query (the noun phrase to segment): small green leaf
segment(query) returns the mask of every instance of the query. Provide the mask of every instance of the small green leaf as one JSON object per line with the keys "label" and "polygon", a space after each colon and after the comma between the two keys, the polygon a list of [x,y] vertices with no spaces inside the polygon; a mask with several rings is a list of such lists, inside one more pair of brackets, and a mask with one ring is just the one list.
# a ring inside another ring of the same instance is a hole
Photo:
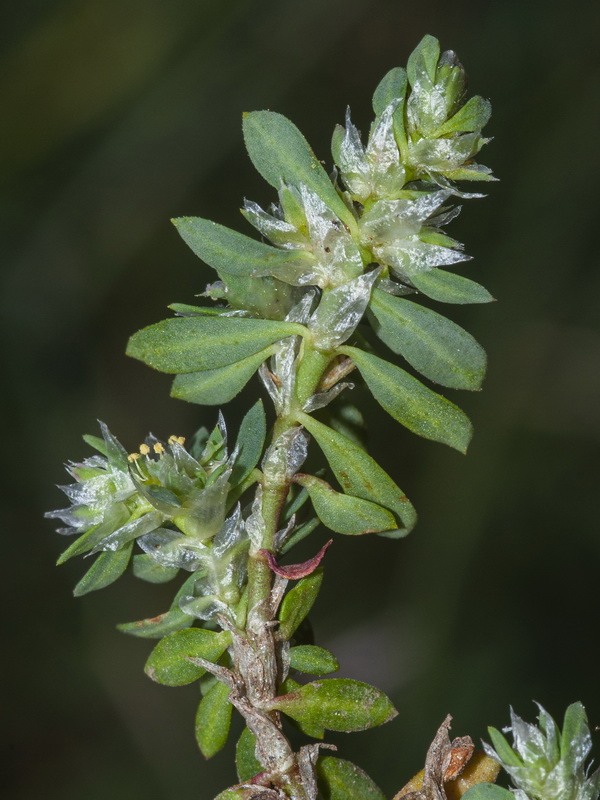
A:
{"label": "small green leaf", "polygon": [[218,682],[213,685],[200,702],[195,719],[195,730],[196,740],[202,753],[207,759],[213,756],[222,749],[226,742],[228,737],[231,721],[233,707],[229,701],[230,688],[222,683]]}
{"label": "small green leaf", "polygon": [[347,494],[338,493],[326,482],[313,476],[297,474],[294,479],[308,491],[316,513],[323,523],[330,529],[336,532],[349,535],[358,535],[395,529],[396,523],[394,516],[390,511],[370,501]]}
{"label": "small green leaf", "polygon": [[252,238],[219,224],[206,219],[191,217],[184,217],[172,220],[180,235],[196,255],[219,272],[240,276],[271,275],[291,264],[295,265],[305,257],[305,253],[277,248]]}
{"label": "small green leaf", "polygon": [[236,745],[236,768],[238,777],[240,782],[246,782],[262,771],[263,767],[256,757],[255,753],[256,741],[255,735],[246,727],[243,731]]}
{"label": "small green leaf", "polygon": [[591,741],[586,712],[584,706],[579,702],[575,702],[568,707],[565,713],[561,738],[561,760],[564,766],[564,774],[573,774],[582,758],[582,752],[585,748],[585,744],[590,745]]}
{"label": "small green leaf", "polygon": [[410,55],[407,64],[407,74],[411,87],[414,87],[419,78],[422,73],[426,73],[430,79],[435,84],[437,66],[440,54],[440,45],[438,40],[427,33]]}
{"label": "small green leaf", "polygon": [[411,276],[411,281],[418,290],[427,296],[437,301],[456,304],[488,303],[494,300],[491,294],[481,285],[463,276],[441,269],[433,269],[427,272],[419,273]]}
{"label": "small green leaf", "polygon": [[217,405],[226,403],[233,399],[244,387],[262,363],[273,354],[275,348],[269,347],[239,361],[219,368],[177,375],[173,382],[171,396],[183,400],[204,405]]}
{"label": "small green leaf", "polygon": [[430,380],[452,388],[478,390],[485,374],[486,355],[483,349],[471,335],[453,322],[434,311],[409,300],[393,296],[379,289],[374,289],[369,307],[371,323],[377,335],[392,351],[401,355],[417,370]]}
{"label": "small green leaf", "polygon": [[117,629],[124,633],[143,638],[160,638],[175,631],[190,627],[196,619],[192,616],[184,613],[179,606],[179,598],[190,594],[197,580],[202,576],[204,572],[197,572],[190,575],[182,585],[174,598],[169,611],[154,617],[117,625]]}
{"label": "small green leaf", "polygon": [[379,117],[390,103],[399,98],[404,99],[407,87],[407,77],[406,70],[400,67],[397,67],[390,70],[383,78],[375,90],[372,103],[374,112]]}
{"label": "small green leaf", "polygon": [[479,783],[469,788],[462,797],[463,800],[514,800],[514,794],[506,789],[491,783]]}
{"label": "small green leaf", "polygon": [[133,542],[114,552],[110,551],[101,553],[95,560],[91,567],[77,584],[73,591],[74,596],[78,597],[105,587],[111,584],[121,576],[127,567],[132,552]]}
{"label": "small green leaf", "polygon": [[359,446],[347,437],[309,416],[303,414],[297,418],[314,438],[325,455],[330,466],[344,492],[378,504],[393,511],[397,518],[398,536],[406,535],[416,524],[416,512],[402,491],[382,468]]}
{"label": "small green leaf", "polygon": [[[319,739],[323,739],[325,735],[325,729],[321,726],[305,721],[292,720],[295,726],[304,734],[313,738]],[[281,686],[280,691],[281,694],[287,694],[295,691],[301,688],[301,684],[288,676]]]}
{"label": "small green leaf", "polygon": [[156,584],[160,584],[168,582],[177,576],[179,569],[176,567],[167,567],[160,564],[150,556],[145,554],[138,554],[133,557],[133,574],[138,578],[145,581]]}
{"label": "small green leaf", "polygon": [[279,616],[280,624],[278,631],[280,640],[285,641],[289,640],[310,611],[319,592],[323,578],[323,568],[316,570],[311,574],[300,580],[285,596],[281,605]]}
{"label": "small green leaf", "polygon": [[300,645],[290,648],[289,654],[291,667],[301,672],[316,675],[322,675],[331,673],[339,670],[339,663],[335,657],[328,651],[323,648],[312,645]]}
{"label": "small green leaf", "polygon": [[279,710],[299,722],[320,726],[336,731],[353,731],[364,730],[384,723],[396,716],[397,712],[387,696],[375,688],[361,682],[347,679],[335,678],[311,682],[288,694],[275,698],[269,708]]}
{"label": "small green leaf", "polygon": [[320,792],[324,800],[385,800],[385,796],[368,775],[352,762],[330,756],[320,757],[316,769]]}
{"label": "small green leaf", "polygon": [[508,766],[522,767],[523,763],[521,759],[515,751],[511,747],[507,740],[501,732],[492,727],[488,727],[488,733],[492,741],[493,746],[502,762]]}
{"label": "small green leaf", "polygon": [[127,349],[127,354],[161,371],[174,374],[216,369],[239,361],[262,350],[280,339],[296,334],[306,335],[306,328],[298,324],[260,319],[221,316],[217,317],[187,317],[168,319],[143,329],[131,337]]}
{"label": "small green leaf", "polygon": [[257,170],[270,185],[279,190],[283,183],[297,187],[303,184],[318,195],[325,204],[352,230],[356,230],[356,223],[352,214],[337,193],[329,177],[302,134],[292,122],[282,115],[271,111],[256,111],[244,114],[243,123],[244,139],[250,157]]}
{"label": "small green leaf", "polygon": [[241,423],[236,443],[238,453],[229,481],[232,487],[238,486],[252,471],[258,462],[262,454],[266,435],[266,418],[262,400],[258,400],[246,414]]}
{"label": "small green leaf", "polygon": [[453,133],[464,132],[473,132],[480,131],[487,123],[491,116],[491,103],[480,96],[474,96],[455,114],[434,132],[434,137],[446,136]]}
{"label": "small green leaf", "polygon": [[171,633],[159,642],[153,650],[145,666],[145,672],[150,678],[158,683],[169,686],[178,686],[190,683],[201,677],[206,672],[203,668],[190,662],[187,658],[203,658],[215,663],[225,651],[231,642],[231,634],[227,631],[217,632],[196,628],[190,628]]}
{"label": "small green leaf", "polygon": [[392,417],[413,432],[426,438],[444,443],[464,453],[468,447],[472,434],[472,426],[467,416],[459,408],[442,396],[433,392],[416,379],[400,368],[378,357],[353,347],[345,346],[337,349],[352,358],[360,371],[374,397]]}

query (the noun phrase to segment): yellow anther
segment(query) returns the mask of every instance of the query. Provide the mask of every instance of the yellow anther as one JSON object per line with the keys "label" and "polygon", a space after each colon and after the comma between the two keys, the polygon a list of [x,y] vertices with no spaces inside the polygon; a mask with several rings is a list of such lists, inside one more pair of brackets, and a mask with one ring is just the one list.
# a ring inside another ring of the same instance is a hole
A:
{"label": "yellow anther", "polygon": [[185,437],[181,436],[171,435],[168,440],[168,443],[171,444],[177,443],[183,446],[185,442]]}
{"label": "yellow anther", "polygon": [[139,450],[142,455],[148,455],[150,452],[150,447],[145,443],[140,445]]}
{"label": "yellow anther", "polygon": [[128,455],[128,461],[131,462],[135,462],[140,457],[139,453],[132,453]]}
{"label": "yellow anther", "polygon": [[159,442],[158,442],[153,445],[153,449],[156,454],[161,454],[165,452],[165,449],[163,445]]}
{"label": "yellow anther", "polygon": [[177,442],[182,446],[185,444],[186,438],[182,436],[178,436],[180,437],[176,437]]}

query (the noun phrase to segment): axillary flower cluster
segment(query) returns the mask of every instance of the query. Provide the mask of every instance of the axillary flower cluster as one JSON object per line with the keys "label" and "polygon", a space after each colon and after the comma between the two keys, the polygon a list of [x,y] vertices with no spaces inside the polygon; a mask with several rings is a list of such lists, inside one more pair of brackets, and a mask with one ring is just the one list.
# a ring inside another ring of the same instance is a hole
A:
{"label": "axillary flower cluster", "polygon": [[165,444],[150,434],[137,452],[129,453],[101,422],[102,438],[86,435],[85,440],[100,453],[67,467],[76,483],[61,487],[72,503],[71,507],[46,513],[47,517],[60,519],[68,525],[58,531],[67,535],[78,534],[77,539],[59,558],[59,564],[76,555],[103,553],[74,589],[77,596],[101,588],[117,579],[127,569],[135,540],[144,553],[134,556],[134,575],[156,583],[172,579],[180,569],[195,573],[201,571],[189,593],[180,597],[180,608],[199,618],[210,618],[227,608],[220,596],[230,603],[240,601],[239,588],[244,579],[243,559],[247,550],[247,540],[239,508],[229,521],[225,519],[236,453],[228,455],[225,423],[221,417],[210,435],[206,429],[200,429],[187,451],[184,437],[172,435]]}

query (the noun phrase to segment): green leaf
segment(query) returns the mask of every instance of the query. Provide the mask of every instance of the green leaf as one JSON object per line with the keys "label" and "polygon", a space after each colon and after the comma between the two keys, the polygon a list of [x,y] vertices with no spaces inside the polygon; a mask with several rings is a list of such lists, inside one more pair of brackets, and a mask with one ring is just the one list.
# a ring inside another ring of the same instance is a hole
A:
{"label": "green leaf", "polygon": [[124,633],[143,638],[159,638],[178,630],[190,627],[196,618],[184,613],[179,606],[179,598],[191,593],[196,582],[203,574],[203,572],[195,572],[188,577],[175,596],[169,611],[154,617],[117,625],[117,629]]}
{"label": "green leaf", "polygon": [[171,392],[172,397],[194,403],[206,405],[217,405],[229,402],[241,391],[263,362],[269,358],[275,351],[275,347],[269,347],[239,361],[219,368],[179,375],[174,379]]}
{"label": "green leaf", "polygon": [[92,591],[96,591],[109,585],[119,578],[123,573],[127,567],[132,552],[133,542],[114,552],[110,551],[101,553],[95,560],[91,567],[77,584],[73,591],[74,596],[79,597]]}
{"label": "green leaf", "polygon": [[133,557],[133,574],[138,578],[145,581],[156,584],[160,584],[168,582],[177,576],[179,569],[176,567],[167,567],[160,564],[150,556],[145,554],[138,554]]}
{"label": "green leaf", "polygon": [[303,414],[297,418],[314,438],[325,455],[332,470],[344,492],[378,504],[393,511],[397,518],[398,536],[406,535],[416,525],[416,512],[402,491],[385,471],[359,446],[347,437],[309,416]]}
{"label": "green leaf", "polygon": [[502,733],[493,727],[488,727],[488,733],[492,741],[493,746],[502,762],[504,764],[508,766],[513,766],[520,767],[524,764],[518,755],[512,748]]}
{"label": "green leaf", "polygon": [[426,438],[444,443],[464,453],[472,436],[472,426],[467,416],[459,408],[442,396],[433,392],[416,379],[400,368],[378,357],[353,347],[345,346],[337,349],[351,357],[360,371],[374,397],[392,417],[413,432]]}
{"label": "green leaf", "polygon": [[419,78],[422,73],[426,73],[429,77],[432,83],[435,83],[437,66],[440,54],[440,45],[438,40],[427,33],[414,50],[409,57],[407,64],[407,74],[411,87],[414,87]]}
{"label": "green leaf", "polygon": [[219,368],[239,361],[262,350],[269,345],[285,337],[296,334],[306,335],[306,328],[298,324],[260,319],[221,316],[217,317],[188,317],[168,319],[143,329],[131,337],[127,349],[127,354],[142,361],[158,370],[169,373],[188,373]]}
{"label": "green leaf", "polygon": [[331,673],[339,670],[339,663],[335,657],[328,651],[323,648],[312,645],[300,645],[290,648],[289,654],[291,667],[301,672],[316,675],[322,675]]}
{"label": "green leaf", "polygon": [[486,125],[490,118],[491,114],[491,103],[480,96],[474,96],[455,114],[435,131],[433,135],[435,137],[446,136],[453,133],[464,132],[473,132],[480,131]]}
{"label": "green leaf", "polygon": [[282,602],[279,614],[280,625],[278,630],[279,638],[284,641],[289,640],[310,611],[319,592],[323,578],[323,568],[316,570],[306,577],[301,579],[285,596]]}
{"label": "green leaf", "polygon": [[236,768],[239,781],[244,782],[248,781],[263,770],[262,765],[255,756],[256,738],[246,726],[243,731],[236,745]]}
{"label": "green leaf", "polygon": [[150,678],[158,683],[169,686],[178,686],[190,683],[201,677],[205,672],[204,668],[190,662],[187,658],[203,658],[215,663],[225,651],[231,642],[231,634],[227,631],[217,632],[196,628],[190,628],[172,633],[160,640],[153,650],[145,666],[145,672]]}
{"label": "green leaf", "polygon": [[[310,737],[319,739],[323,739],[325,735],[325,730],[322,726],[309,722],[305,721],[291,720],[294,724],[301,732]],[[281,686],[279,690],[281,694],[287,694],[295,691],[301,688],[301,684],[288,676]]]}
{"label": "green leaf", "polygon": [[578,763],[582,760],[581,752],[585,742],[590,743],[590,736],[585,708],[579,701],[570,705],[565,713],[561,738],[561,760],[564,766],[565,774],[573,774],[577,768]]}
{"label": "green leaf", "polygon": [[193,217],[185,217],[172,220],[180,235],[196,255],[209,265],[220,272],[240,276],[260,276],[271,275],[290,264],[295,265],[307,257],[304,253],[277,248],[252,238],[209,220]]}
{"label": "green leaf", "polygon": [[355,535],[392,530],[396,527],[396,522],[393,514],[388,510],[370,501],[359,498],[352,495],[338,493],[326,482],[313,476],[297,474],[294,480],[301,485],[308,491],[316,513],[323,523],[330,529],[336,532],[349,535]]}
{"label": "green leaf", "polygon": [[195,720],[195,730],[196,740],[202,753],[207,759],[213,756],[222,749],[226,742],[228,737],[231,721],[233,707],[229,701],[230,688],[222,683],[216,682],[202,699],[198,708]]}
{"label": "green leaf", "polygon": [[461,389],[476,390],[480,388],[486,369],[486,353],[471,335],[453,322],[434,311],[409,300],[393,296],[379,289],[374,289],[369,307],[371,323],[377,335],[392,351],[401,355],[416,369],[429,379],[448,387]]}
{"label": "green leaf", "polygon": [[288,694],[275,698],[269,708],[279,710],[299,722],[320,726],[330,730],[347,732],[367,729],[384,723],[396,716],[397,712],[387,696],[375,688],[361,682],[347,679],[335,678],[311,682]]}
{"label": "green leaf", "polygon": [[462,797],[462,800],[514,800],[514,794],[506,789],[491,783],[479,783],[469,788]]}
{"label": "green leaf", "polygon": [[356,230],[356,223],[352,214],[338,194],[325,170],[313,152],[305,138],[296,126],[283,115],[269,111],[255,111],[244,114],[243,123],[244,139],[250,157],[257,170],[269,184],[279,191],[283,183],[297,187],[303,184],[316,193],[327,206],[352,230]]}
{"label": "green leaf", "polygon": [[432,269],[432,270],[411,276],[411,283],[421,292],[432,299],[442,302],[457,304],[488,303],[494,300],[491,294],[482,286],[475,282],[460,275],[441,269]]}
{"label": "green leaf", "polygon": [[259,399],[246,414],[241,423],[236,443],[238,453],[229,481],[230,485],[234,487],[240,484],[252,471],[258,462],[262,454],[266,435],[266,418],[262,401]]}
{"label": "green leaf", "polygon": [[372,103],[374,112],[379,117],[389,104],[396,99],[405,97],[407,86],[407,77],[406,70],[400,67],[397,67],[390,70],[383,78],[375,90]]}
{"label": "green leaf", "polygon": [[368,775],[352,762],[330,756],[319,758],[316,769],[320,792],[324,800],[385,800],[385,796]]}

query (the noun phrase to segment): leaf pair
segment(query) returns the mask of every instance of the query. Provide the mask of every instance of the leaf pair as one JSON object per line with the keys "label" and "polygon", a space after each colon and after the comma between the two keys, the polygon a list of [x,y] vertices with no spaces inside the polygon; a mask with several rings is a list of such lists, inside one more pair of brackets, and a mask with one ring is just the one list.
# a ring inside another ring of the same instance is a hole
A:
{"label": "leaf pair", "polygon": [[258,368],[274,351],[271,345],[287,336],[307,334],[306,328],[295,323],[239,317],[206,315],[168,319],[143,329],[131,337],[126,353],[160,371],[177,375],[172,388],[172,396],[200,404],[218,404],[230,401],[245,385]]}

